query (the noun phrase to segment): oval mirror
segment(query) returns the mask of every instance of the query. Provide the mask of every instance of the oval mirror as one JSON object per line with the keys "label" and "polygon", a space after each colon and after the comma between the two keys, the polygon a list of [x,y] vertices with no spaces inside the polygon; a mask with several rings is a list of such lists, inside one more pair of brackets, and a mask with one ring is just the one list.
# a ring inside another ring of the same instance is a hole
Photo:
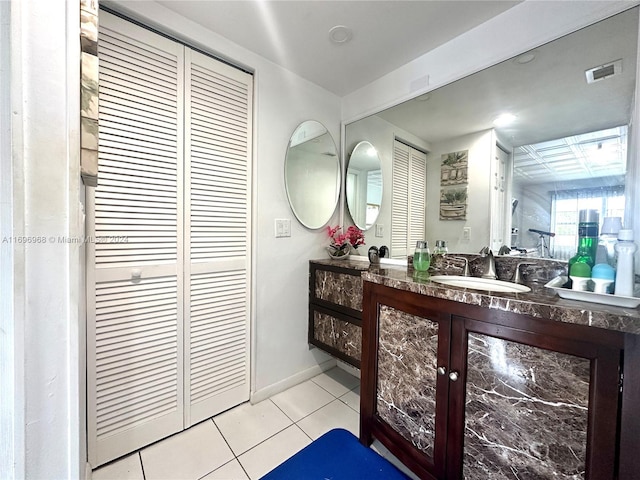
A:
{"label": "oval mirror", "polygon": [[285,160],[285,184],[288,200],[294,214],[301,224],[310,229],[318,229],[324,226],[331,218],[335,210],[339,198],[341,181],[340,163],[337,150],[333,139],[327,129],[320,123],[316,121],[305,121],[296,128],[290,139]]}
{"label": "oval mirror", "polygon": [[374,225],[378,217],[382,201],[383,186],[381,164],[378,152],[372,144],[366,141],[362,141],[357,144],[350,157],[347,170],[346,185],[346,194],[348,210],[356,226],[362,230],[367,230]]}

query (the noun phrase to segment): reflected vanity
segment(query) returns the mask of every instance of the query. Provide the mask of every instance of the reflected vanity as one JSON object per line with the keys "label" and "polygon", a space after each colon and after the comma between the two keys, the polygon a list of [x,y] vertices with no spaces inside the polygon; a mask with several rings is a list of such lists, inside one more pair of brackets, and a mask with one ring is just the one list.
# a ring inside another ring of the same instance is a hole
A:
{"label": "reflected vanity", "polygon": [[311,120],[302,123],[295,130],[290,139],[285,159],[285,184],[287,195],[292,211],[301,224],[310,229],[318,229],[326,225],[334,213],[340,196],[341,176],[341,168],[337,150],[333,139],[327,129],[319,122]]}

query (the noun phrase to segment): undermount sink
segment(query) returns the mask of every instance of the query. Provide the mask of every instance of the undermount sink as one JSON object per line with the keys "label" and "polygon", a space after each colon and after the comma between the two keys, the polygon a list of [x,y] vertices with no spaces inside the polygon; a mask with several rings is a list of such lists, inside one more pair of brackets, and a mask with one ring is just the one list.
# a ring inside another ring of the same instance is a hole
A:
{"label": "undermount sink", "polygon": [[514,283],[498,280],[482,278],[450,275],[436,275],[428,277],[430,280],[441,284],[472,289],[487,291],[511,293],[523,293],[531,291],[530,287]]}

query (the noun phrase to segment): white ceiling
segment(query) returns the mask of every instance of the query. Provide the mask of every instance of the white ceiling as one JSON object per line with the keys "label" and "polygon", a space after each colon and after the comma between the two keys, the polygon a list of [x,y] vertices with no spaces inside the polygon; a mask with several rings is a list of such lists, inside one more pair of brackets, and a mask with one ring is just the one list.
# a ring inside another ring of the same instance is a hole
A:
{"label": "white ceiling", "polygon": [[[535,49],[535,60],[521,65],[514,59],[506,61],[380,113],[380,117],[431,144],[494,128],[493,121],[499,114],[509,112],[517,117],[509,126],[495,128],[506,147],[516,147],[514,158],[515,178],[522,183],[537,183],[555,180],[571,180],[623,175],[626,167],[626,129],[612,129],[630,122],[636,78],[638,15],[637,8],[614,16]],[[585,70],[622,59],[622,73],[591,84],[586,82]],[[609,155],[605,166],[601,164],[601,155],[591,155],[589,147],[605,144]]]}
{"label": "white ceiling", "polygon": [[[543,181],[557,174],[555,170],[538,166],[559,159],[558,167],[578,178],[594,176],[597,169],[588,167],[584,156],[575,155],[569,161],[562,151],[581,152],[575,145],[585,133],[609,129],[627,123],[630,117],[632,92],[635,87],[637,15],[615,17],[535,49],[535,61],[522,65],[507,61],[430,93],[425,101],[410,101],[381,113],[381,117],[430,143],[492,128],[492,121],[500,112],[509,111],[517,115],[515,124],[497,130],[514,147],[543,143],[517,152],[515,165],[522,168],[521,182]],[[336,0],[156,0],[162,5],[340,96],[346,95],[515,6],[520,1]],[[588,86],[584,80],[584,70],[623,58],[623,75]],[[352,30],[353,38],[345,44],[331,43],[328,30],[342,24]],[[617,159],[615,164],[624,166],[624,161]],[[626,140],[625,134],[616,141]]]}
{"label": "white ceiling", "polygon": [[[241,1],[173,0],[159,0],[158,3],[309,80],[340,96],[350,93],[514,6],[521,2],[504,0],[490,1],[425,1],[383,0],[335,1],[315,0],[299,1],[245,0]],[[353,31],[353,40],[343,44],[331,43],[328,30],[337,25],[344,25]]]}

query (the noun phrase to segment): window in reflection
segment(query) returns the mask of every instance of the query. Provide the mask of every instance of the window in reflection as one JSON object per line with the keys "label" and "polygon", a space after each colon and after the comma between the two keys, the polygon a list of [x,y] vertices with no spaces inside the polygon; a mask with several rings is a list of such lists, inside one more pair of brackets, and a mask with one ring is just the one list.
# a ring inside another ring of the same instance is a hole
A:
{"label": "window in reflection", "polygon": [[520,234],[512,236],[512,245],[533,254],[545,256],[543,251],[538,251],[543,243],[540,233],[549,232],[544,240],[549,247],[550,256],[557,259],[566,260],[574,256],[578,240],[578,211],[585,209],[596,209],[599,213],[600,227],[606,217],[624,217],[625,197],[625,180],[627,157],[627,126],[621,126],[514,148],[513,201],[512,224]]}
{"label": "window in reflection", "polygon": [[552,231],[556,234],[551,243],[554,258],[566,260],[572,257],[575,253],[578,242],[578,233],[576,229],[580,210],[587,209],[593,209],[599,212],[600,232],[605,217],[624,217],[625,198],[624,193],[624,186],[598,188],[559,192],[552,195]]}

